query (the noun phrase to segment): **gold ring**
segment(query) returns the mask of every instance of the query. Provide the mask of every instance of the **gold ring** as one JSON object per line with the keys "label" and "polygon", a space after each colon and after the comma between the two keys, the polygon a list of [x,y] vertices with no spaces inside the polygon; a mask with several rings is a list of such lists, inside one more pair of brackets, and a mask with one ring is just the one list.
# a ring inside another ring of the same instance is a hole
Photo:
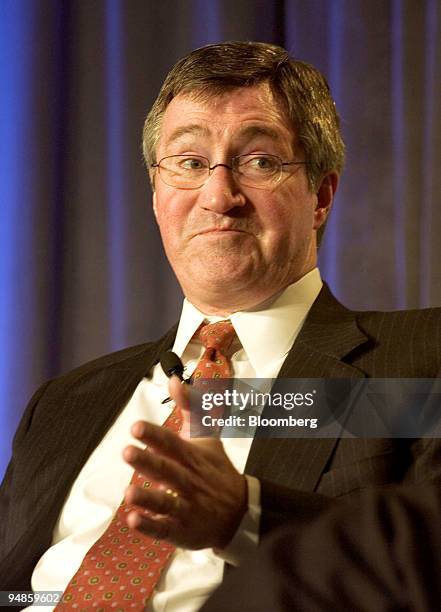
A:
{"label": "gold ring", "polygon": [[172,497],[174,502],[173,511],[176,512],[179,508],[180,504],[180,500],[178,492],[169,488],[164,492],[169,496]]}

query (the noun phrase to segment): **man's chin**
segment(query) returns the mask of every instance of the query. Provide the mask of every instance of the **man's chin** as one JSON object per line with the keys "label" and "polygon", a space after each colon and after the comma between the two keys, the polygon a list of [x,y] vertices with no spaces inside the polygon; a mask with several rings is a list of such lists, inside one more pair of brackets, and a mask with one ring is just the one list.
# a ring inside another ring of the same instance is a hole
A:
{"label": "man's chin", "polygon": [[226,291],[231,294],[235,289],[238,291],[245,290],[247,286],[251,284],[252,276],[249,272],[242,271],[236,267],[229,268],[225,266],[222,270],[218,269],[206,270],[204,272],[199,278],[199,284],[215,293],[222,293]]}
{"label": "man's chin", "polygon": [[191,269],[187,269],[185,281],[181,276],[183,290],[187,295],[186,288],[192,293],[196,292],[206,297],[211,296],[218,302],[220,299],[224,301],[231,296],[238,296],[249,291],[258,279],[262,278],[263,273],[257,274],[256,269],[249,264],[245,265],[243,259],[229,258],[222,257],[214,261],[210,258],[207,259],[203,268]]}

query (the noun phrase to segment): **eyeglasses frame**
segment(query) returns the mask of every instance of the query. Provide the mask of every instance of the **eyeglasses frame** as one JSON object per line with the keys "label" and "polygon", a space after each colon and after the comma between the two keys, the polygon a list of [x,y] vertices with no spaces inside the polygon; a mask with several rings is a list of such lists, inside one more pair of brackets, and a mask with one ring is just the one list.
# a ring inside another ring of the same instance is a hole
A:
{"label": "eyeglasses frame", "polygon": [[[208,174],[204,182],[196,187],[179,187],[175,185],[171,185],[164,180],[161,176],[161,162],[169,158],[184,157],[191,157],[191,155],[171,155],[163,157],[157,162],[150,164],[148,168],[158,168],[158,173],[162,181],[167,185],[179,190],[192,190],[199,189],[205,185],[209,179],[214,169],[218,167],[224,167],[232,171],[234,176],[235,168],[231,165],[220,163],[211,166],[208,158],[204,156],[195,154],[193,157],[205,160],[208,162]],[[309,162],[305,161],[298,161],[294,160],[285,162],[277,155],[266,153],[255,154],[256,157],[263,156],[270,156],[279,160],[281,167],[280,176],[274,181],[273,186],[277,185],[281,181],[284,166],[299,165],[308,165]],[[239,155],[231,158],[231,162],[242,157],[253,157],[253,154],[247,154],[245,155]],[[253,185],[248,185],[239,180],[242,185],[258,189],[265,189],[268,187],[261,187]]]}

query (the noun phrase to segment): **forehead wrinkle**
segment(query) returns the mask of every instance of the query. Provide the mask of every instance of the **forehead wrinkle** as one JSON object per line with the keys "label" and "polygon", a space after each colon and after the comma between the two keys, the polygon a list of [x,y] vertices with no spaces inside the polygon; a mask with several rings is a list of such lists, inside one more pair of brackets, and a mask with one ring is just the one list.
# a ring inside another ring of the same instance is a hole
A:
{"label": "forehead wrinkle", "polygon": [[[251,140],[254,138],[261,136],[268,137],[272,140],[279,141],[281,135],[279,131],[268,125],[257,124],[240,127],[234,135],[234,139],[241,140],[246,139]],[[179,126],[172,132],[165,142],[165,147],[188,135],[193,136],[201,136],[207,138],[210,136],[210,130],[208,127],[198,124],[191,124],[189,125]]]}
{"label": "forehead wrinkle", "polygon": [[199,124],[191,124],[177,127],[170,135],[167,139],[165,143],[166,146],[178,140],[183,137],[188,135],[197,136],[205,136],[205,137],[209,135],[209,129],[206,127]]}

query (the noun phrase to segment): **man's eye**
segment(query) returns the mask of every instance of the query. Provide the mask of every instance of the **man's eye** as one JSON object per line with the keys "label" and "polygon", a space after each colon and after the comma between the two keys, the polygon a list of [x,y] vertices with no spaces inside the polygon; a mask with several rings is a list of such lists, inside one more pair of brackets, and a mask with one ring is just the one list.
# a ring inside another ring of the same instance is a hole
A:
{"label": "man's eye", "polygon": [[277,162],[272,157],[266,156],[260,156],[251,158],[247,163],[247,166],[252,169],[257,171],[261,170],[262,171],[271,171],[277,169]]}
{"label": "man's eye", "polygon": [[188,158],[180,161],[179,165],[181,169],[186,170],[200,170],[204,168],[205,166],[202,160],[195,158]]}

